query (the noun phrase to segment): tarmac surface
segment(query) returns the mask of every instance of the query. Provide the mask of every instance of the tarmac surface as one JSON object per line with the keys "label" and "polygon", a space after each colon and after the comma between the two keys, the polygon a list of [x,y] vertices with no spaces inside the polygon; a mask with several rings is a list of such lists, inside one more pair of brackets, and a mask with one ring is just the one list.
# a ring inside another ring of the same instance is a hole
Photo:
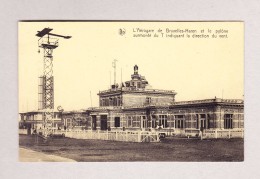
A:
{"label": "tarmac surface", "polygon": [[74,160],[58,156],[46,154],[23,148],[19,148],[19,161],[22,162],[77,162]]}

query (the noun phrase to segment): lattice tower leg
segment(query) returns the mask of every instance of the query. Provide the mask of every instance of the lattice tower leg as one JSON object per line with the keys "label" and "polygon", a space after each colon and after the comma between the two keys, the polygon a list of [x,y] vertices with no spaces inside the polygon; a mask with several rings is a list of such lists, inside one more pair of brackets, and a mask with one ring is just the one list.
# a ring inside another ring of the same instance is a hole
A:
{"label": "lattice tower leg", "polygon": [[46,136],[46,137],[52,132],[52,128],[54,124],[53,117],[54,119],[54,96],[53,69],[53,58],[52,54],[54,49],[44,48],[44,75],[46,80],[44,88],[45,107],[44,121],[44,136]]}

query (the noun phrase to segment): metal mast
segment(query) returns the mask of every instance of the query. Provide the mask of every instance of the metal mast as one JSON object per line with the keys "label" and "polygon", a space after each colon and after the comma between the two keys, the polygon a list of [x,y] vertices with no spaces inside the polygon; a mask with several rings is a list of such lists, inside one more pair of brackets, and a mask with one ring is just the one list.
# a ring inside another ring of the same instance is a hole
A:
{"label": "metal mast", "polygon": [[115,58],[113,62],[112,61],[112,66],[114,69],[114,85],[116,85],[116,64],[117,60]]}
{"label": "metal mast", "polygon": [[[53,29],[48,28],[44,28],[42,31],[38,31],[37,35],[35,36],[40,37],[38,41],[38,47],[43,49],[43,76],[39,77],[40,81],[39,88],[39,107],[38,105],[39,110],[43,110],[43,135],[46,137],[51,134],[53,125],[54,123],[53,119],[54,111],[54,88],[53,67],[53,50],[58,47],[59,43],[58,42],[58,38],[52,38],[49,36],[61,37],[67,39],[71,38],[71,36],[66,36],[55,34],[50,33]],[[39,52],[40,54],[40,49]]]}

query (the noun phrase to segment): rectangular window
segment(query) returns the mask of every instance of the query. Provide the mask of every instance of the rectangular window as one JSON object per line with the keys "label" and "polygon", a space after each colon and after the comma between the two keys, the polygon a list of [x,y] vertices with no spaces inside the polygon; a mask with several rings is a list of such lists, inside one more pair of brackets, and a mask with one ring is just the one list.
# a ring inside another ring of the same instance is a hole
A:
{"label": "rectangular window", "polygon": [[167,115],[159,115],[159,126],[163,126],[163,128],[167,128],[168,127],[167,120]]}
{"label": "rectangular window", "polygon": [[151,97],[146,97],[146,103],[149,104],[151,103]]}
{"label": "rectangular window", "polygon": [[109,106],[109,99],[107,97],[105,100],[105,105],[103,106]]}
{"label": "rectangular window", "polygon": [[133,121],[132,122],[132,126],[135,127],[140,127],[140,121],[139,117],[134,117]]}
{"label": "rectangular window", "polygon": [[156,128],[156,120],[151,120],[152,124],[152,128]]}
{"label": "rectangular window", "polygon": [[128,116],[127,121],[127,125],[128,127],[132,127],[132,117]]}
{"label": "rectangular window", "polygon": [[139,81],[137,84],[137,88],[141,88],[141,83]]}
{"label": "rectangular window", "polygon": [[156,116],[155,115],[151,115],[150,118],[150,124],[148,125],[152,125],[150,127],[154,128],[158,127],[156,125]]}
{"label": "rectangular window", "polygon": [[118,97],[118,104],[116,105],[121,106],[121,97]]}
{"label": "rectangular window", "polygon": [[224,117],[224,129],[232,129],[233,127],[233,114],[225,114]]}
{"label": "rectangular window", "polygon": [[110,97],[109,100],[109,106],[113,106],[113,98]]}
{"label": "rectangular window", "polygon": [[175,128],[179,128],[182,129],[185,127],[184,124],[184,115],[175,115]]}
{"label": "rectangular window", "polygon": [[120,117],[115,117],[114,121],[115,119],[115,127],[120,127]]}

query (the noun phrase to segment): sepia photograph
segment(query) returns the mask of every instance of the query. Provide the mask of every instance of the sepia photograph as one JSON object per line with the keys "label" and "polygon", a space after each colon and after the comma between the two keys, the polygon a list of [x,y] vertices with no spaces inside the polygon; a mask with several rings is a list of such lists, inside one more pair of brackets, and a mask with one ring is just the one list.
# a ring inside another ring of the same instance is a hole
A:
{"label": "sepia photograph", "polygon": [[19,112],[17,122],[19,137],[19,162],[244,162],[244,21],[202,21],[198,22],[192,21],[175,22],[171,21],[19,21],[18,26],[18,78]]}

